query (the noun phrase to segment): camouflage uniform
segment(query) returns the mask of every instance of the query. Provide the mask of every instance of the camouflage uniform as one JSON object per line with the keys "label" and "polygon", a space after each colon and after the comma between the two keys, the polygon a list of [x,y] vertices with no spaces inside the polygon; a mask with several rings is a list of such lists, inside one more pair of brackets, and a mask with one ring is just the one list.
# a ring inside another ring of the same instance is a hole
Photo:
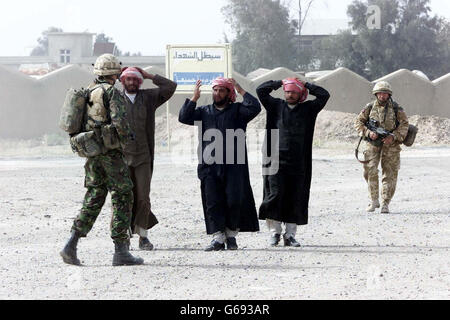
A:
{"label": "camouflage uniform", "polygon": [[[128,168],[125,163],[120,145],[124,145],[132,134],[126,118],[125,101],[119,91],[107,82],[97,80],[91,87],[101,84],[105,89],[105,93],[102,88],[95,89],[91,94],[91,98],[87,110],[87,122],[84,131],[89,131],[107,124],[112,123],[115,127],[120,144],[117,149],[111,150],[105,149],[104,153],[97,156],[88,158],[85,165],[85,186],[88,190],[85,196],[83,206],[80,213],[74,222],[72,229],[80,232],[84,238],[91,229],[105,201],[108,190],[111,194],[113,213],[113,220],[111,234],[112,240],[124,242],[128,240],[128,230],[131,220],[131,210],[133,203],[132,182],[130,178]],[[105,107],[103,101],[108,101],[109,107]],[[102,97],[106,93],[106,98]]]}
{"label": "camouflage uniform", "polygon": [[380,126],[394,135],[394,142],[390,145],[383,144],[379,147],[373,145],[366,141],[364,156],[366,161],[371,160],[364,165],[364,177],[368,184],[369,195],[372,201],[378,201],[379,195],[379,187],[378,166],[381,161],[382,175],[382,187],[381,196],[383,204],[389,204],[394,195],[396,188],[398,173],[400,166],[400,153],[401,149],[400,145],[408,133],[408,120],[403,108],[399,107],[396,118],[394,107],[394,102],[390,99],[384,107],[376,100],[365,107],[358,116],[355,122],[355,128],[361,136],[368,137],[370,132],[365,125],[369,118],[377,120]]}
{"label": "camouflage uniform", "polygon": [[111,194],[113,217],[111,227],[111,236],[114,241],[115,249],[112,265],[115,266],[144,264],[144,260],[133,256],[129,253],[128,242],[128,231],[131,219],[131,210],[133,203],[133,186],[122,151],[129,138],[133,136],[126,118],[125,102],[121,94],[113,85],[121,72],[121,64],[117,58],[110,54],[105,54],[97,58],[94,67],[94,72],[99,78],[89,88],[89,102],[83,105],[84,114],[82,124],[81,132],[71,137],[72,148],[81,156],[87,156],[85,167],[85,186],[88,190],[85,196],[82,210],[73,223],[70,237],[60,254],[66,264],[81,265],[81,261],[77,257],[77,245],[80,237],[85,237],[91,229],[101,210],[107,196],[108,190]]}

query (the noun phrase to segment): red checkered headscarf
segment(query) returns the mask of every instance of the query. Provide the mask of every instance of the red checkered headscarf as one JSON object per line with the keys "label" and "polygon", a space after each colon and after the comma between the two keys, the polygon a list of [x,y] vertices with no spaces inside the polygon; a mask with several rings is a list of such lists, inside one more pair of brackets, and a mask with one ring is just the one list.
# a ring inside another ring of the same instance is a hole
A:
{"label": "red checkered headscarf", "polygon": [[120,81],[122,82],[124,78],[129,77],[133,77],[138,79],[139,83],[141,86],[144,80],[144,79],[142,75],[137,68],[131,67],[127,67],[122,69],[122,72],[120,76]]}
{"label": "red checkered headscarf", "polygon": [[221,77],[217,77],[212,83],[212,87],[214,90],[214,87],[219,86],[226,88],[229,90],[229,94],[228,96],[230,100],[230,101],[234,103],[236,100],[236,93],[235,88],[233,84],[230,79],[225,78]]}
{"label": "red checkered headscarf", "polygon": [[284,80],[283,81],[283,90],[286,91],[292,91],[299,92],[300,94],[300,103],[304,102],[307,99],[308,95],[308,91],[305,87],[304,84],[297,79],[295,78],[288,78]]}

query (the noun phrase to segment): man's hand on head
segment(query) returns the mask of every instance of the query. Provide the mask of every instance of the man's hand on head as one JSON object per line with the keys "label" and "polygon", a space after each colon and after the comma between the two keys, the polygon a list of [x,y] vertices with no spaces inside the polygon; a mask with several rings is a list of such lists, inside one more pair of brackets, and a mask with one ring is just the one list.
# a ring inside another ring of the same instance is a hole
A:
{"label": "man's hand on head", "polygon": [[154,75],[147,72],[141,68],[139,67],[135,67],[142,75],[144,79],[149,79],[153,80],[154,79]]}
{"label": "man's hand on head", "polygon": [[244,96],[246,92],[236,81],[234,78],[232,78],[230,79],[234,86],[237,92],[242,96]]}
{"label": "man's hand on head", "polygon": [[305,86],[306,85],[306,81],[299,79],[301,78],[296,78],[297,80]]}

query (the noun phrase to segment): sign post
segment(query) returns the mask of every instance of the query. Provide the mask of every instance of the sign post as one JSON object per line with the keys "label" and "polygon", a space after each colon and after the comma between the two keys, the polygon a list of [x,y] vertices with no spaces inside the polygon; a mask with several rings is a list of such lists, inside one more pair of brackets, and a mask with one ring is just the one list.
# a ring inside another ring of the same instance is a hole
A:
{"label": "sign post", "polygon": [[[170,79],[178,84],[176,93],[193,93],[197,80],[202,80],[202,91],[208,92],[212,92],[212,81],[218,77],[232,78],[232,65],[231,44],[215,44],[213,45],[167,45],[166,58],[166,74]],[[169,122],[170,118],[170,107],[167,103],[167,129],[169,152],[170,150],[170,127]]]}

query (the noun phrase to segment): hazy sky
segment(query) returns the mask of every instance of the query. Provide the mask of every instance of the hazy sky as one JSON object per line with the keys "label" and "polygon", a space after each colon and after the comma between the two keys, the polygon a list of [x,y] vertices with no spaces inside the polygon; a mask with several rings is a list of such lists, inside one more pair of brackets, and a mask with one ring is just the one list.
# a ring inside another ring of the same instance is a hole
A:
{"label": "hazy sky", "polygon": [[[27,55],[36,44],[41,32],[51,26],[59,27],[68,32],[79,32],[88,31],[94,33],[104,33],[112,38],[122,51],[140,52],[144,55],[164,55],[166,44],[202,44],[223,42],[225,32],[232,38],[231,30],[224,22],[224,17],[220,9],[228,2],[224,0],[143,0],[119,1],[79,0],[75,1],[51,0],[28,1],[22,0],[1,1],[2,17],[0,21],[0,33],[1,39],[0,56],[8,56]],[[316,0],[311,8],[309,19],[346,19],[346,8],[353,0]],[[446,17],[450,22],[450,0],[431,0],[431,6],[433,13]],[[283,0],[292,7],[293,14],[297,7],[298,0]]]}

